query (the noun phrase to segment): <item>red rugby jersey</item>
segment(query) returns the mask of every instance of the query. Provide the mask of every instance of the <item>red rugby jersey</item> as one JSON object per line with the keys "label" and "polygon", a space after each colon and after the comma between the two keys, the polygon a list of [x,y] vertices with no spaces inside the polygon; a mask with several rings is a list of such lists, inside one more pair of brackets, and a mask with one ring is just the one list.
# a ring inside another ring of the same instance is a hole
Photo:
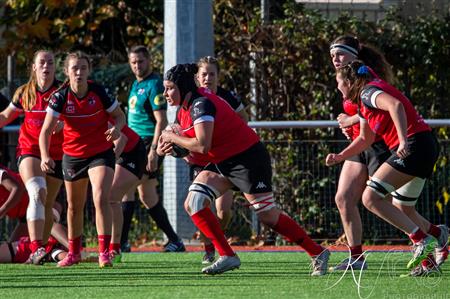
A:
{"label": "red rugby jersey", "polygon": [[[21,179],[20,175],[5,167],[0,164],[0,207],[5,203],[9,196],[10,192],[2,185],[2,181],[4,173],[7,173],[10,177],[14,178],[17,182],[25,188]],[[22,197],[20,201],[12,208],[7,212],[8,217],[13,218],[21,218],[26,216],[26,212],[28,205],[29,200],[27,192],[24,192]]]}
{"label": "red rugby jersey", "polygon": [[214,163],[219,163],[246,150],[259,141],[259,137],[238,115],[231,107],[228,103],[207,89],[200,88],[196,91],[202,96],[192,100],[187,107],[180,107],[177,112],[177,121],[183,130],[184,136],[194,138],[195,134],[194,125],[203,122],[214,122],[214,126],[211,147],[209,151],[205,156],[201,154],[202,160]]}
{"label": "red rugby jersey", "polygon": [[[23,110],[23,101],[21,97],[18,102],[11,102],[10,107],[14,110],[24,113],[24,121],[20,128],[19,135],[18,144],[16,152],[16,157],[29,154],[35,156],[40,157],[39,141],[39,137],[46,114],[46,110],[50,94],[56,89],[59,82],[55,82],[48,90],[42,92],[36,89],[36,102],[30,111]],[[50,156],[55,160],[61,160],[63,153],[62,147],[63,139],[63,131],[52,135],[50,146]]]}
{"label": "red rugby jersey", "polygon": [[71,91],[70,86],[68,86],[55,93],[50,100],[47,111],[57,117],[60,117],[65,123],[63,132],[64,136],[63,149],[64,153],[70,156],[80,158],[88,158],[112,148],[112,142],[107,141],[105,134],[108,128],[109,113],[113,111],[118,105],[118,101],[108,96],[103,86],[89,81],[88,84],[88,92],[83,98],[79,98]]}
{"label": "red rugby jersey", "polygon": [[[230,105],[233,110],[237,112],[241,111],[244,107],[240,100],[237,99],[231,92],[220,87],[218,87],[216,95],[221,99],[225,101]],[[203,167],[207,165],[209,163],[208,158],[208,157],[199,153],[191,152],[187,157],[190,164],[198,165]]]}
{"label": "red rugby jersey", "polygon": [[367,84],[361,93],[361,99],[360,116],[366,120],[371,130],[382,137],[389,148],[394,149],[399,143],[397,131],[390,115],[388,111],[377,109],[375,100],[378,94],[385,92],[396,98],[402,103],[405,110],[407,121],[407,138],[417,133],[425,131],[431,131],[431,129],[425,122],[415,109],[409,99],[393,86],[380,79],[375,79]]}

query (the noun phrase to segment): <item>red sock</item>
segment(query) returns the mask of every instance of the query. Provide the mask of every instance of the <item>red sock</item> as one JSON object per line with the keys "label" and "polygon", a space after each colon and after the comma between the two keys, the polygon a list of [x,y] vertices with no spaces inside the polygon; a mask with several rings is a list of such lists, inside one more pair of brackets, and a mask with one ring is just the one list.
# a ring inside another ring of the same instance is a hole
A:
{"label": "red sock", "polygon": [[359,260],[363,261],[364,259],[364,257],[362,253],[362,245],[359,245],[355,246],[350,246],[351,256],[356,259],[359,258]]}
{"label": "red sock", "polygon": [[109,247],[109,251],[113,251],[120,252],[120,247],[121,249],[120,243],[110,243]]}
{"label": "red sock", "polygon": [[214,245],[212,244],[204,244],[204,248],[205,252],[214,252],[215,250]]}
{"label": "red sock", "polygon": [[208,207],[206,207],[191,216],[192,221],[197,227],[205,236],[211,240],[215,247],[218,251],[220,256],[234,256],[235,254],[233,250],[228,243],[226,239],[218,221],[216,217]]}
{"label": "red sock", "polygon": [[30,247],[32,253],[33,253],[39,248],[43,246],[42,244],[42,240],[35,240],[31,242]]}
{"label": "red sock", "polygon": [[323,251],[323,248],[311,239],[298,223],[284,213],[281,213],[278,220],[277,224],[272,228],[277,232],[285,237],[289,241],[297,244],[303,247],[307,253],[311,256],[315,256],[319,254]]}
{"label": "red sock", "polygon": [[417,231],[409,235],[409,238],[415,243],[417,243],[421,241],[428,236],[422,231],[423,230],[417,229]]}
{"label": "red sock", "polygon": [[108,252],[108,251],[110,244],[111,239],[111,235],[98,235],[98,249],[99,253],[104,253]]}
{"label": "red sock", "polygon": [[430,223],[430,227],[427,233],[438,239],[440,237],[441,231],[436,225]]}
{"label": "red sock", "polygon": [[50,253],[55,246],[59,243],[53,236],[50,236],[47,243],[45,247],[46,252],[49,253]]}
{"label": "red sock", "polygon": [[81,248],[81,236],[80,236],[73,239],[69,239],[69,252],[73,254],[80,254]]}
{"label": "red sock", "polygon": [[436,266],[436,262],[434,257],[433,254],[429,254],[426,259],[424,259],[421,263],[421,265],[427,269],[431,269],[435,267]]}

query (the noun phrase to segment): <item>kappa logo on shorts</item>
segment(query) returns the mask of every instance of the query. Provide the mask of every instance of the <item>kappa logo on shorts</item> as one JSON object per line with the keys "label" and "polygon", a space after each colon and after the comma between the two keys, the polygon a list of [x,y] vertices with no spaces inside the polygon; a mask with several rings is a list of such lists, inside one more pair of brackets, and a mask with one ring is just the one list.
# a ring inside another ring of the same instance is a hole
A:
{"label": "kappa logo on shorts", "polygon": [[256,185],[256,189],[260,189],[268,187],[262,182],[258,182],[257,187]]}
{"label": "kappa logo on shorts", "polygon": [[128,163],[127,166],[129,166],[129,167],[134,169],[135,168],[135,164],[132,162]]}
{"label": "kappa logo on shorts", "polygon": [[403,166],[401,167],[405,167],[404,161],[400,158],[396,159],[392,161],[397,164]]}
{"label": "kappa logo on shorts", "polygon": [[73,169],[66,169],[64,170],[65,174],[66,175],[72,178],[75,176],[75,170]]}

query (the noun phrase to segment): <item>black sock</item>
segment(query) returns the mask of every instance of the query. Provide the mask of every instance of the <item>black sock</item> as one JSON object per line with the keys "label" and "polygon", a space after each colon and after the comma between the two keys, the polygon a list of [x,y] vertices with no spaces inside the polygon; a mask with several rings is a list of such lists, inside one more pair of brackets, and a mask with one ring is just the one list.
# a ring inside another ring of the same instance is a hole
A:
{"label": "black sock", "polygon": [[122,245],[128,242],[128,237],[132,219],[134,213],[135,207],[135,201],[125,201],[127,202],[122,202],[123,222],[120,244]]}
{"label": "black sock", "polygon": [[158,201],[158,203],[152,208],[148,209],[148,211],[150,215],[156,223],[159,228],[163,231],[169,240],[170,241],[175,242],[179,241],[179,237],[178,236],[173,229],[171,224],[169,221],[167,213],[164,207],[161,202],[162,201]]}

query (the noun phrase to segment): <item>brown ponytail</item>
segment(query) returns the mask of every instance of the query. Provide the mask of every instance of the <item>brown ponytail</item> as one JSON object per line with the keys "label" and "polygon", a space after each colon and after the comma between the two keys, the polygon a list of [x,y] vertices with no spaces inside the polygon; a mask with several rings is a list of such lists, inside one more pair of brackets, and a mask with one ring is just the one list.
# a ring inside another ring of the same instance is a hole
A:
{"label": "brown ponytail", "polygon": [[60,86],[49,95],[48,100],[56,93],[65,88],[70,85],[68,84],[70,83],[68,78],[66,78],[66,79],[63,83],[59,85]]}
{"label": "brown ponytail", "polygon": [[360,60],[364,62],[367,66],[371,67],[378,76],[385,81],[391,84],[393,83],[394,78],[391,66],[387,61],[384,55],[377,49],[369,45],[362,44],[360,49],[358,57]]}
{"label": "brown ponytail", "polygon": [[34,71],[31,71],[30,77],[28,82],[17,89],[14,94],[13,99],[12,98],[13,103],[19,103],[21,99],[22,100],[21,104],[24,110],[29,111],[33,108],[32,107],[36,104],[36,76]]}

